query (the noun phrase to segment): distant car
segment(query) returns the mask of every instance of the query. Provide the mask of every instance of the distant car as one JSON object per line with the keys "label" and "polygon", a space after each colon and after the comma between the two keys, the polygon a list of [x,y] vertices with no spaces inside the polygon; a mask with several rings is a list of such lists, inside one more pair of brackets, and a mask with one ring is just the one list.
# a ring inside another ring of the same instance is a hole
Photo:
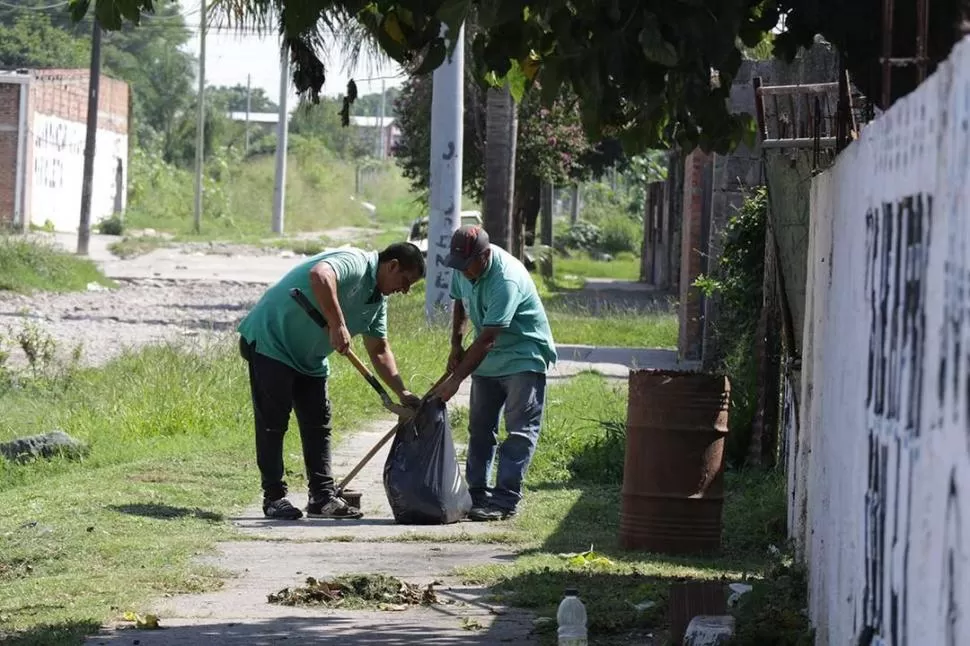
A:
{"label": "distant car", "polygon": [[[425,256],[427,255],[428,241],[428,217],[424,216],[413,221],[407,240],[419,248]],[[460,212],[460,226],[471,225],[482,225],[483,222],[480,211],[470,210]]]}

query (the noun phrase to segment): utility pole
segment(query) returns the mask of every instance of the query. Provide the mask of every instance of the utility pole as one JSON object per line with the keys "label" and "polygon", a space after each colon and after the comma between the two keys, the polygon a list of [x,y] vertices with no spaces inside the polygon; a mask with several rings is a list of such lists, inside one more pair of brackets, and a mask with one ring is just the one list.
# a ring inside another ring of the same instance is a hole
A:
{"label": "utility pole", "polygon": [[570,209],[570,224],[576,224],[578,220],[580,195],[580,189],[578,181],[573,183]]}
{"label": "utility pole", "polygon": [[464,26],[452,38],[454,48],[450,57],[433,72],[430,157],[430,205],[428,239],[426,293],[425,304],[426,316],[429,323],[446,323],[450,317],[451,310],[450,285],[453,270],[444,265],[444,258],[448,254],[452,235],[460,227],[460,213],[462,206],[462,177],[464,96]]}
{"label": "utility pole", "polygon": [[194,231],[200,234],[203,203],[204,144],[205,92],[205,60],[206,56],[205,47],[207,22],[206,15],[206,0],[200,0],[200,48],[197,108],[197,131],[196,135],[195,168],[196,175],[195,182]]}
{"label": "utility pole", "polygon": [[245,140],[245,152],[248,156],[250,145],[250,137],[249,120],[251,108],[251,75],[247,73],[247,92],[246,99]]}
{"label": "utility pole", "polygon": [[273,233],[282,234],[284,230],[284,214],[286,171],[286,161],[288,130],[288,120],[287,103],[289,87],[289,53],[288,48],[284,46],[281,58],[281,72],[276,153],[276,163],[272,228]]}
{"label": "utility pole", "polygon": [[553,228],[552,224],[553,218],[554,187],[551,182],[543,181],[541,191],[540,232],[540,243],[545,247],[543,255],[544,259],[540,264],[541,274],[546,277],[551,278],[553,275],[553,256],[552,252],[553,238]]}
{"label": "utility pole", "polygon": [[92,43],[89,76],[89,90],[86,125],[86,135],[83,166],[80,223],[78,232],[77,255],[88,255],[92,193],[93,168],[95,159],[98,117],[101,58],[101,29],[99,21],[95,18],[93,22],[92,35]]}
{"label": "utility pole", "polygon": [[378,136],[379,148],[378,159],[384,159],[385,155],[385,141],[384,128],[385,106],[386,89],[385,88],[385,80],[382,76],[381,81],[381,91],[380,110],[378,124]]}

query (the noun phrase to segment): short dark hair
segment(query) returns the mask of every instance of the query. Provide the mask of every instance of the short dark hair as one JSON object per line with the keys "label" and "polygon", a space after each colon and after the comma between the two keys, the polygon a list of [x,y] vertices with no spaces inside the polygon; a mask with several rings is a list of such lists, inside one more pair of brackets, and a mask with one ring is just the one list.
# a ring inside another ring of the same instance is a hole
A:
{"label": "short dark hair", "polygon": [[418,273],[421,278],[425,277],[426,265],[425,260],[423,255],[419,248],[413,244],[408,242],[397,242],[391,244],[379,253],[379,265],[396,259],[403,270]]}

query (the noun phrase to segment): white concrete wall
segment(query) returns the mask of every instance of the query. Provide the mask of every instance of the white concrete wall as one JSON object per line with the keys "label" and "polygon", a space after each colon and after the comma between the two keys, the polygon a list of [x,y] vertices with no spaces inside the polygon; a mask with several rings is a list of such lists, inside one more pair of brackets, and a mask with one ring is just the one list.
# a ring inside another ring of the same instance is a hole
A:
{"label": "white concrete wall", "polygon": [[[49,220],[57,231],[76,232],[79,227],[86,125],[54,116],[37,113],[34,118],[30,144],[33,148],[33,165],[31,181],[30,223],[41,227]],[[113,214],[115,202],[117,163],[122,160],[121,205],[124,209],[126,197],[128,140],[126,135],[103,129],[97,131],[95,162],[92,183],[91,226]]]}
{"label": "white concrete wall", "polygon": [[934,76],[865,130],[861,139],[842,153],[834,167],[813,180],[800,429],[789,437],[792,530],[810,570],[810,613],[821,645],[958,646],[970,642],[970,264],[970,40],[963,41]]}

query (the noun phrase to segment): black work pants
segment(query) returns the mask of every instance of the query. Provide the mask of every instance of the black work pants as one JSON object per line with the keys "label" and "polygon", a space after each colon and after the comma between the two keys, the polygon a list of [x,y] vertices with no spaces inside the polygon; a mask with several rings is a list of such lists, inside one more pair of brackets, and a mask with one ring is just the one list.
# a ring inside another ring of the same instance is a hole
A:
{"label": "black work pants", "polygon": [[334,494],[334,482],[331,469],[331,408],[327,393],[327,378],[304,375],[279,361],[258,353],[255,343],[248,343],[240,337],[240,352],[248,365],[254,415],[257,464],[260,472],[264,499],[270,502],[287,496],[287,485],[284,479],[283,446],[291,412],[295,410],[300,433],[310,498],[316,502],[327,502]]}

